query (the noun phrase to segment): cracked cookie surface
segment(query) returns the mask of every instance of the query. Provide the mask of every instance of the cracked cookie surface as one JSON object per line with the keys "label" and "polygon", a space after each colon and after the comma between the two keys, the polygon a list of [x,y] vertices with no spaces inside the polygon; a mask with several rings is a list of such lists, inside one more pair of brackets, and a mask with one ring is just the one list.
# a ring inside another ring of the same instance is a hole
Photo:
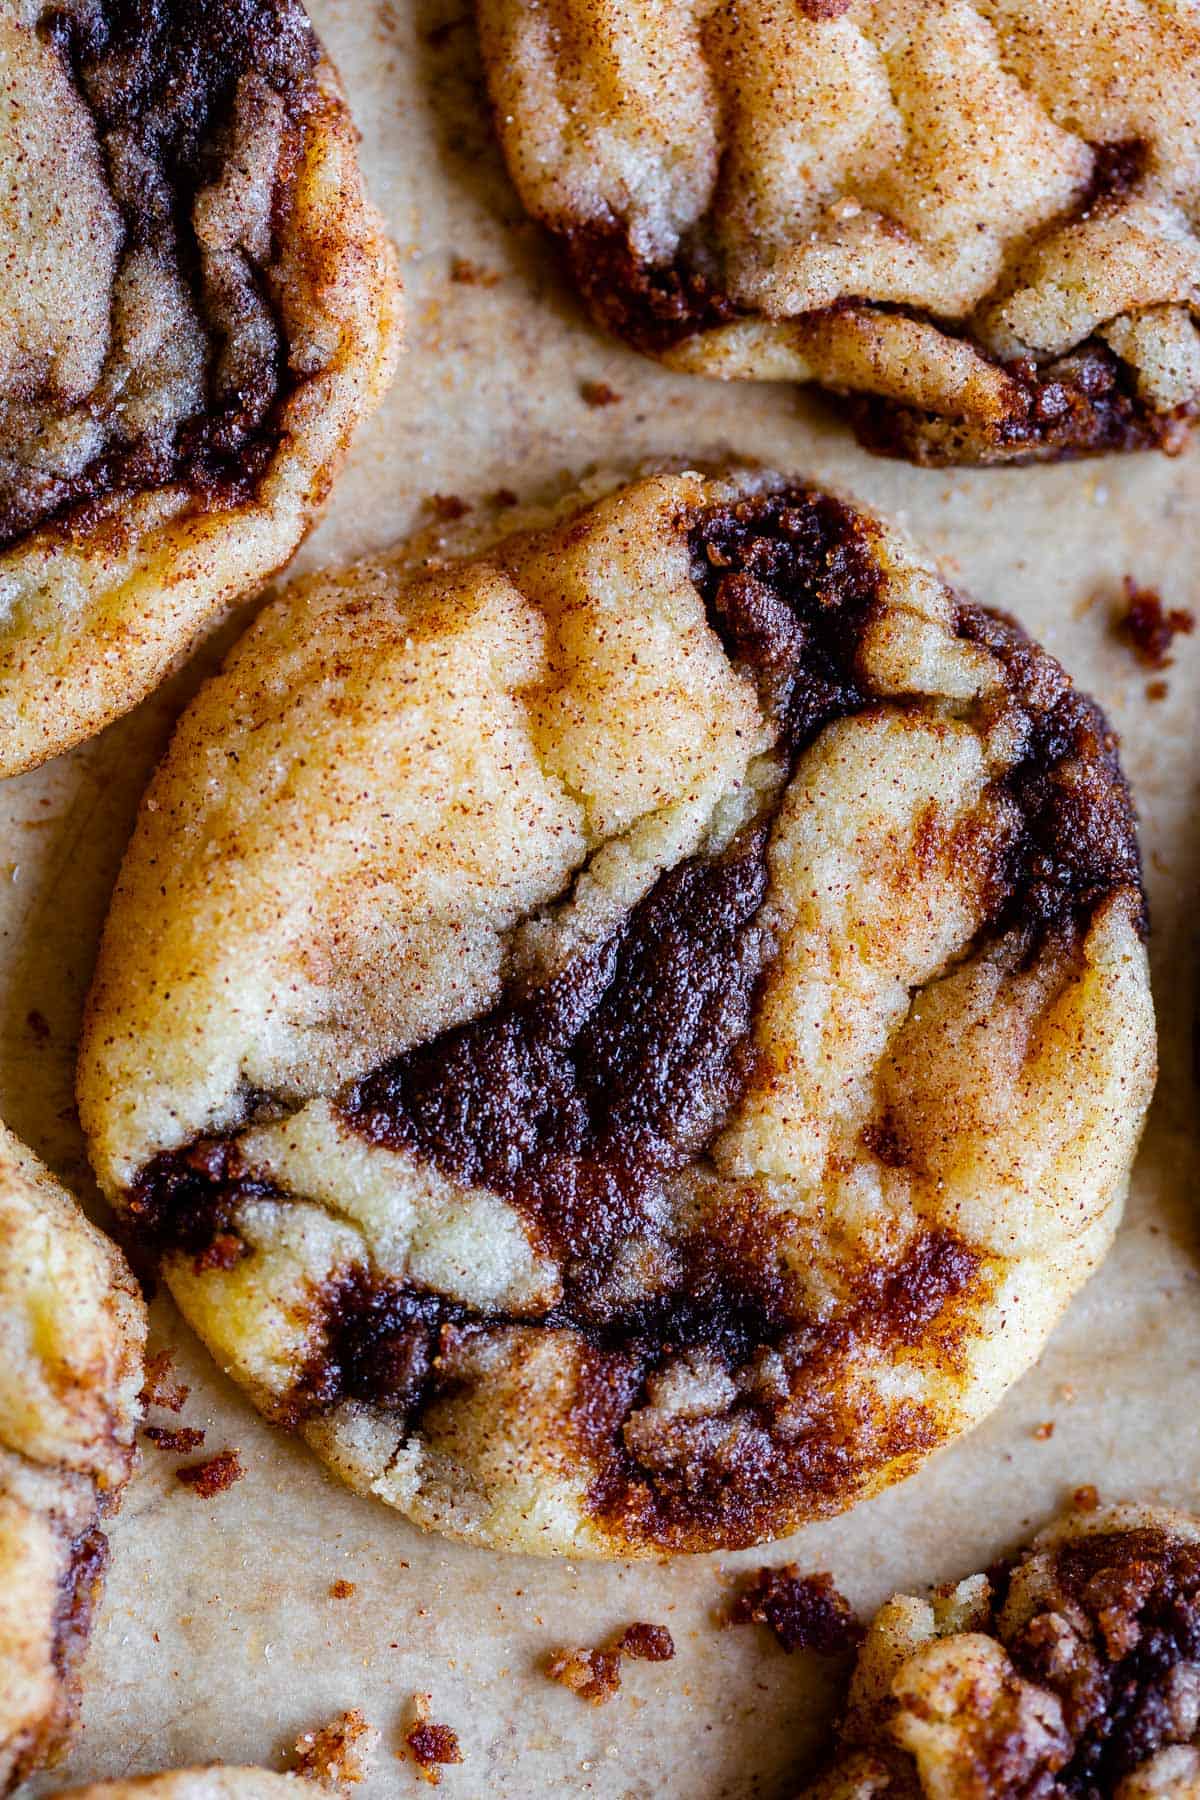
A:
{"label": "cracked cookie surface", "polygon": [[722,378],[813,381],[850,398],[850,414],[869,447],[927,462],[1034,460],[1152,446],[1178,448],[1200,403],[1200,343],[1195,310],[1200,289],[1200,22],[1191,4],[1058,0],[1032,8],[1001,0],[579,0],[480,0],[478,13],[497,129],[524,206],[559,238],[574,281],[599,322],[675,368]]}
{"label": "cracked cookie surface", "polygon": [[297,0],[57,0],[6,0],[0,7],[0,405],[0,773],[8,774],[58,753],[141,700],[210,616],[264,579],[290,556],[332,480],[356,425],[375,407],[388,381],[396,352],[398,293],[394,254],[360,185],[354,130],[334,72]]}
{"label": "cracked cookie surface", "polygon": [[841,1729],[842,1754],[803,1800],[916,1800],[920,1796],[986,1800],[1191,1800],[1200,1790],[1200,1523],[1163,1509],[1131,1505],[1068,1515],[993,1576],[975,1576],[926,1600],[898,1594],[879,1611],[860,1652]]}
{"label": "cracked cookie surface", "polygon": [[1012,622],[956,597],[899,534],[836,498],[763,473],[661,475],[585,499],[477,556],[414,573],[398,556],[300,582],[264,613],[190,709],[146,797],[106,928],[81,1051],[79,1101],[100,1182],[154,1251],[185,1314],[269,1415],[300,1432],[343,1477],[429,1527],[511,1548],[622,1555],[751,1543],[837,1510],[901,1476],[992,1407],[1110,1242],[1153,1078],[1155,1050],[1133,813],[1106,721]]}
{"label": "cracked cookie surface", "polygon": [[137,1284],[116,1247],[90,1224],[71,1197],[9,1132],[0,1126],[0,1793],[5,1793],[54,1756],[73,1720],[78,1705],[79,1673],[108,1555],[101,1519],[115,1508],[131,1469],[143,1371],[145,1311]]}

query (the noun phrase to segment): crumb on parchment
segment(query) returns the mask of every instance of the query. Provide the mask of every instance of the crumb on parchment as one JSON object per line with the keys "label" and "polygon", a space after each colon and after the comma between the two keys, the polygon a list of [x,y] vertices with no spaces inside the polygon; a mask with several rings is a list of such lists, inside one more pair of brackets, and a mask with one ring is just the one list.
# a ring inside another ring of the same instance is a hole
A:
{"label": "crumb on parchment", "polygon": [[809,1650],[821,1655],[836,1655],[856,1647],[865,1633],[849,1602],[837,1588],[829,1572],[802,1575],[794,1562],[776,1568],[762,1567],[732,1603],[727,1617],[730,1624],[758,1623],[770,1628],[784,1651]]}
{"label": "crumb on parchment", "polygon": [[355,1708],[344,1712],[323,1727],[302,1734],[296,1741],[296,1773],[322,1786],[337,1790],[358,1784],[370,1773],[372,1761],[380,1743],[380,1731],[368,1723],[360,1710]]}
{"label": "crumb on parchment", "polygon": [[143,1428],[143,1434],[157,1449],[169,1454],[189,1453],[203,1446],[206,1434],[203,1428],[185,1426],[177,1427],[167,1427],[148,1425]]}
{"label": "crumb on parchment", "polygon": [[441,1784],[443,1766],[461,1764],[464,1760],[456,1732],[451,1727],[430,1720],[431,1695],[417,1692],[412,1699],[413,1722],[404,1737],[408,1752],[422,1778],[432,1785]]}
{"label": "crumb on parchment", "polygon": [[227,1490],[245,1474],[238,1449],[228,1449],[203,1462],[176,1469],[176,1478],[203,1499],[207,1499]]}
{"label": "crumb on parchment", "polygon": [[172,1378],[173,1359],[170,1351],[162,1350],[149,1355],[146,1360],[144,1382],[140,1397],[143,1405],[158,1407],[174,1413],[180,1413],[190,1394],[190,1387]]}
{"label": "crumb on parchment", "polygon": [[635,1621],[610,1644],[593,1648],[562,1648],[552,1651],[545,1665],[546,1675],[593,1705],[601,1705],[614,1697],[621,1687],[621,1666],[623,1657],[664,1663],[675,1656],[675,1647],[671,1634],[665,1626]]}

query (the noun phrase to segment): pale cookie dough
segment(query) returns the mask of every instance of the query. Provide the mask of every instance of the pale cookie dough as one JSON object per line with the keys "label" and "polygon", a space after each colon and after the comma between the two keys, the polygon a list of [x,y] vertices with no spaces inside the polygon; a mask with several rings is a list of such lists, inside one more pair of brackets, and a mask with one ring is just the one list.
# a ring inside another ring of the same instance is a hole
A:
{"label": "pale cookie dough", "polygon": [[478,13],[497,129],[524,206],[560,238],[573,279],[600,323],[676,368],[727,379],[815,381],[851,399],[851,417],[869,446],[926,462],[1031,460],[1181,443],[1200,401],[1200,16],[1191,0],[1054,0],[1031,7],[1007,0],[546,0],[479,0]]}
{"label": "pale cookie dough", "polygon": [[995,1405],[1109,1245],[1155,1074],[1155,1042],[1133,813],[1103,716],[1014,624],[956,597],[900,534],[837,499],[766,474],[654,476],[589,504],[576,496],[547,527],[414,578],[399,556],[306,580],[269,607],[189,710],[145,798],[107,923],[80,1056],[79,1101],[100,1182],[161,1259],[174,1296],[219,1359],[270,1416],[300,1432],[342,1477],[420,1522],[472,1541],[527,1550],[626,1555],[749,1544],[837,1510],[901,1477]]}
{"label": "pale cookie dough", "polygon": [[997,1577],[975,1576],[926,1600],[897,1595],[878,1612],[859,1655],[840,1732],[842,1751],[802,1800],[1104,1800],[1195,1800],[1200,1793],[1200,1522],[1160,1508],[1124,1506],[1091,1513],[1075,1512],[1044,1533]]}
{"label": "pale cookie dough", "polygon": [[177,1771],[165,1774],[120,1779],[68,1790],[52,1796],[50,1800],[305,1800],[321,1790],[302,1783],[297,1777],[272,1773],[263,1769],[210,1767]]}
{"label": "pale cookie dough", "polygon": [[360,184],[354,127],[336,78],[297,0],[149,0],[135,7],[98,0],[0,0],[0,755],[3,776],[60,752],[141,700],[216,611],[263,580],[289,557],[328,489],[356,425],[374,409],[390,377],[399,335],[396,257]]}
{"label": "pale cookie dough", "polygon": [[117,1248],[86,1220],[74,1201],[12,1134],[0,1126],[0,1795],[55,1755],[77,1711],[80,1668],[108,1554],[100,1521],[117,1506],[131,1467],[143,1372],[145,1310],[137,1285]]}

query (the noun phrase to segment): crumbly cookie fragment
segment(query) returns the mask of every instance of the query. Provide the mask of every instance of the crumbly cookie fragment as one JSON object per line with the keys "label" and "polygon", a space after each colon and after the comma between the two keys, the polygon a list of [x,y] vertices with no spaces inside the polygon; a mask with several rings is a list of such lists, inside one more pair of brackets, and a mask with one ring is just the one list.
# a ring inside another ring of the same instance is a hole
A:
{"label": "crumbly cookie fragment", "polygon": [[264,613],[186,716],[146,800],[105,933],[80,1064],[80,1103],[100,1180],[153,1251],[187,1316],[270,1416],[299,1431],[341,1476],[428,1527],[525,1550],[624,1555],[750,1544],[837,1510],[901,1476],[993,1406],[1110,1242],[1154,1074],[1154,1039],[1133,815],[1107,722],[1015,624],[958,598],[899,535],[841,500],[764,473],[659,475],[561,511],[481,556],[414,575],[399,556],[299,584]]}
{"label": "crumbly cookie fragment", "polygon": [[290,556],[332,481],[356,425],[373,410],[389,379],[397,345],[398,289],[394,254],[361,188],[354,130],[336,77],[298,0],[24,0],[0,16],[0,254],[6,274],[0,305],[0,774],[10,774],[61,751],[139,701],[213,613],[261,581]]}
{"label": "crumbly cookie fragment", "polygon": [[366,1720],[361,1710],[354,1708],[346,1711],[322,1727],[304,1733],[296,1743],[296,1772],[309,1781],[342,1792],[362,1782],[368,1774],[381,1740],[381,1733]]}
{"label": "crumbly cookie fragment", "polygon": [[6,1793],[55,1756],[76,1714],[80,1667],[108,1556],[101,1520],[116,1507],[132,1466],[146,1326],[144,1307],[136,1283],[116,1247],[89,1223],[69,1195],[8,1131],[0,1126],[0,1793]]}
{"label": "crumbly cookie fragment", "polygon": [[999,1799],[1028,1795],[1053,1800],[1190,1800],[1200,1789],[1200,1524],[1164,1509],[1127,1506],[1074,1512],[1037,1538],[999,1578],[975,1577],[928,1601],[897,1595],[876,1616],[859,1657],[841,1730],[842,1752],[804,1800],[867,1800],[874,1796]]}
{"label": "crumbly cookie fragment", "polygon": [[1191,7],[1057,0],[1031,8],[994,0],[859,0],[817,6],[784,0],[548,0],[480,0],[478,11],[498,133],[523,204],[559,238],[574,281],[600,323],[674,367],[721,378],[814,381],[849,398],[852,419],[869,447],[924,462],[1005,462],[1180,444],[1200,404],[1200,203],[1194,127],[1200,101],[1200,26]]}

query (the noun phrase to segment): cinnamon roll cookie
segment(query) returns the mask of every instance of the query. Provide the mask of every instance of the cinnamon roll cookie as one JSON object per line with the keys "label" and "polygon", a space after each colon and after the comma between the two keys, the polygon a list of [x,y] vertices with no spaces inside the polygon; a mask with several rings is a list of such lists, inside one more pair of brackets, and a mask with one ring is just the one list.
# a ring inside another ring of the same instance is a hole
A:
{"label": "cinnamon roll cookie", "polygon": [[806,1800],[913,1800],[923,1796],[978,1800],[1193,1800],[1200,1791],[1200,1523],[1164,1509],[1125,1505],[1100,1512],[1069,1514],[999,1574],[971,1578],[926,1600],[898,1595],[879,1610],[858,1657],[836,1761],[805,1794]]}
{"label": "cinnamon roll cookie", "polygon": [[394,255],[361,188],[353,126],[334,73],[296,0],[6,0],[0,6],[0,589],[0,775],[26,768],[88,735],[141,699],[214,611],[260,582],[290,556],[330,484],[355,427],[380,399],[395,357],[398,295]]}
{"label": "cinnamon roll cookie", "polygon": [[10,1133],[0,1126],[0,1795],[55,1755],[78,1703],[79,1671],[108,1553],[100,1522],[117,1504],[132,1464],[146,1325],[139,1289],[118,1250],[88,1222],[69,1195]]}
{"label": "cinnamon roll cookie", "polygon": [[1006,462],[1155,446],[1177,448],[1200,402],[1200,20],[1191,4],[1057,0],[1031,7],[1008,0],[711,0],[479,0],[478,11],[498,132],[524,206],[559,238],[574,281],[600,323],[675,368],[723,378],[814,381],[851,398],[851,416],[868,446],[924,462]]}
{"label": "cinnamon roll cookie", "polygon": [[389,559],[299,583],[266,611],[185,716],[146,797],[104,935],[80,1063],[80,1103],[101,1183],[160,1258],[178,1302],[221,1361],[271,1416],[299,1431],[342,1476],[423,1524],[475,1541],[529,1550],[631,1555],[752,1543],[834,1511],[900,1477],[993,1406],[1110,1242],[1156,1061],[1138,855],[1130,802],[1104,717],[1011,621],[959,599],[896,532],[835,498],[764,474],[662,475],[585,503],[483,555],[413,576]]}

